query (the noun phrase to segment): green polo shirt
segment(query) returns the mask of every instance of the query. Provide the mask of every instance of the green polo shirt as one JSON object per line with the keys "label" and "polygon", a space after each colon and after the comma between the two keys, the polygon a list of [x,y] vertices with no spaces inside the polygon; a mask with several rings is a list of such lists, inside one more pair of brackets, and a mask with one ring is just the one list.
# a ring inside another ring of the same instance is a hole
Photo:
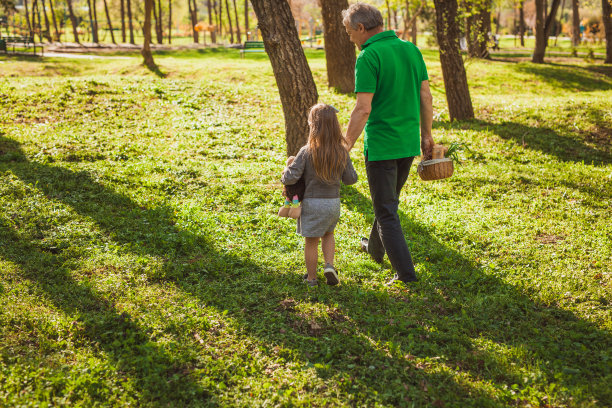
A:
{"label": "green polo shirt", "polygon": [[371,112],[365,127],[364,152],[370,161],[387,160],[420,155],[420,94],[421,82],[428,79],[428,73],[421,53],[417,47],[410,42],[399,39],[394,31],[384,31],[373,36],[364,43],[356,62],[355,77],[355,92],[374,93]]}

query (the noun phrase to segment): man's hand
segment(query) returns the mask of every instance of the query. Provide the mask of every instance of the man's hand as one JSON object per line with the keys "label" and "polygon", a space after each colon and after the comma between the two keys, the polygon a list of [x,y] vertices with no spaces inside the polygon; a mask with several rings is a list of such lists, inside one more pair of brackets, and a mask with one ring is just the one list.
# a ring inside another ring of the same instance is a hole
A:
{"label": "man's hand", "polygon": [[423,156],[423,160],[431,160],[432,158],[433,153],[434,141],[431,135],[428,136],[422,135],[421,140],[421,148]]}
{"label": "man's hand", "polygon": [[295,156],[290,156],[287,158],[286,165],[287,166],[288,166],[292,164],[295,159]]}

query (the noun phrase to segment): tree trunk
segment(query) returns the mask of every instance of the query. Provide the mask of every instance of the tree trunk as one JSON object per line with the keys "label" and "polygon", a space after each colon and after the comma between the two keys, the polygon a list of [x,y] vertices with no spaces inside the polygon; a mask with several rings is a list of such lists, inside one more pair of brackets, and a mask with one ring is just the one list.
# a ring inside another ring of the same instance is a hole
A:
{"label": "tree trunk", "polygon": [[197,5],[195,0],[193,0],[193,5],[191,1],[192,0],[188,0],[189,12],[190,16],[191,24],[193,39],[194,43],[199,43],[199,35],[198,31],[196,31],[195,27],[197,24]]}
{"label": "tree trunk", "polygon": [[53,23],[55,35],[54,36],[55,41],[56,41],[60,42],[61,38],[60,37],[60,33],[58,28],[56,16],[54,8],[53,0],[49,0],[49,4],[51,13],[51,16]]}
{"label": "tree trunk", "polygon": [[454,120],[474,119],[474,114],[468,86],[466,73],[463,61],[459,51],[459,29],[457,23],[457,0],[434,0],[436,15],[436,19],[437,37],[440,50],[440,58],[450,119]]}
{"label": "tree trunk", "polygon": [[389,2],[389,0],[385,0],[386,5],[387,9],[387,25],[386,29],[389,30],[391,29],[391,8]]}
{"label": "tree trunk", "polygon": [[236,3],[236,0],[233,0],[233,3],[235,14],[236,29],[237,35],[237,43],[241,43],[241,33],[239,23],[238,11]]}
{"label": "tree trunk", "polygon": [[108,28],[110,32],[111,35],[111,39],[113,44],[116,44],[112,25],[108,8],[107,1],[108,0],[103,0],[105,12],[107,18]]}
{"label": "tree trunk", "polygon": [[[24,0],[25,16],[27,23],[28,28],[29,36],[33,38],[34,36],[33,32],[33,28],[30,19],[30,13],[29,13],[27,0]],[[70,4],[70,0],[67,0],[69,4]]]}
{"label": "tree trunk", "polygon": [[525,45],[524,39],[525,33],[525,29],[524,8],[524,0],[519,0],[519,23],[520,43],[523,48]]}
{"label": "tree trunk", "polygon": [[[404,19],[404,28],[403,39],[407,38],[409,31],[412,37],[412,41],[416,46],[416,40],[417,30],[416,32],[417,19],[424,9],[425,3],[421,3],[419,7],[411,17],[410,20]],[[405,2],[406,10],[405,15],[409,17],[409,8],[410,6],[408,1]]]}
{"label": "tree trunk", "polygon": [[156,65],[153,58],[150,47],[151,39],[151,13],[154,6],[154,0],[144,0],[145,2],[144,22],[143,27],[143,34],[144,36],[143,47],[141,51],[144,60],[143,62],[149,69],[153,70],[158,69]]}
{"label": "tree trunk", "polygon": [[[210,26],[214,25],[213,14],[213,9],[212,7],[211,0],[207,0],[208,17],[209,25]],[[216,29],[211,29],[210,34],[211,39],[211,43],[216,44]]]}
{"label": "tree trunk", "polygon": [[602,0],[602,16],[605,31],[606,43],[606,55],[605,64],[612,64],[612,0]]}
{"label": "tree trunk", "polygon": [[99,32],[98,28],[97,15],[96,0],[91,0],[92,5],[93,9],[93,42],[97,44],[99,43]]}
{"label": "tree trunk", "polygon": [[121,23],[121,27],[122,43],[126,43],[126,36],[125,15],[125,0],[120,0],[120,7]]}
{"label": "tree trunk", "polygon": [[44,36],[46,40],[50,43],[52,42],[51,31],[49,20],[47,14],[45,0],[41,0],[42,10],[44,18],[45,25]]}
{"label": "tree trunk", "polygon": [[535,0],[536,18],[535,31],[536,43],[532,59],[532,62],[537,63],[544,63],[544,58],[546,46],[546,37],[544,31],[544,18],[543,16],[544,12],[543,7],[544,9],[543,0]]}
{"label": "tree trunk", "polygon": [[355,47],[346,32],[342,20],[341,11],[349,7],[348,0],[321,0],[321,11],[324,29],[324,42],[328,81],[328,86],[334,88],[341,93],[349,93],[354,92],[355,82],[355,68],[356,54]]}
{"label": "tree trunk", "polygon": [[72,4],[72,0],[67,0],[67,2],[69,13],[70,18],[73,31],[74,40],[76,43],[80,43],[78,35],[77,26],[77,22],[73,9]]}
{"label": "tree trunk", "polygon": [[130,38],[130,44],[135,44],[134,34],[133,25],[133,21],[131,7],[131,0],[126,0],[127,4],[128,21],[128,25]]}
{"label": "tree trunk", "polygon": [[481,58],[489,58],[489,54],[487,48],[489,38],[488,34],[490,30],[491,22],[490,12],[491,0],[482,0],[484,1],[467,3],[467,7],[472,7],[467,18],[467,28],[466,26],[468,49],[468,54],[470,57]]}
{"label": "tree trunk", "polygon": [[90,28],[91,41],[95,43],[96,43],[95,39],[96,39],[94,32],[93,16],[93,12],[91,4],[91,0],[87,0],[88,10],[88,14],[90,19],[89,30]]}
{"label": "tree trunk", "polygon": [[231,14],[230,12],[228,0],[225,0],[226,9],[229,25],[230,40],[230,44],[233,44],[234,42],[234,38],[233,31]]}
{"label": "tree trunk", "polygon": [[579,0],[572,0],[572,45],[575,47],[581,44],[581,40],[580,26],[579,7]]}
{"label": "tree trunk", "polygon": [[548,44],[548,40],[550,36],[551,32],[551,28],[554,24],[556,14],[560,4],[560,0],[553,0],[551,7],[551,10],[547,17],[545,21],[544,30],[545,39],[545,43]]}
{"label": "tree trunk", "polygon": [[[153,28],[157,38],[158,40],[159,38],[159,31],[160,19],[158,18],[158,14],[157,9],[156,0],[153,0],[152,13],[152,30]],[[152,41],[153,43],[153,38]]]}
{"label": "tree trunk", "polygon": [[247,37],[246,40],[248,40],[249,24],[249,14],[248,9],[249,11],[248,2],[250,0],[245,0],[244,16],[245,18],[245,36]]}
{"label": "tree trunk", "polygon": [[168,0],[168,44],[171,44],[172,38],[172,0]]}
{"label": "tree trunk", "polygon": [[161,7],[157,7],[162,5],[158,3],[162,0],[158,0],[158,1],[157,5],[155,0],[153,0],[153,8],[152,6],[153,19],[155,20],[155,24],[154,24],[157,42],[158,44],[162,44],[163,40],[163,35],[161,31],[162,29],[162,22]]}
{"label": "tree trunk", "polygon": [[223,0],[219,0],[218,19],[219,17],[219,31],[221,36],[222,36],[224,32],[223,17]]}
{"label": "tree trunk", "polygon": [[251,0],[252,5],[258,20],[264,43],[265,49],[270,58],[281,100],[284,114],[288,155],[295,155],[306,142],[309,134],[308,118],[309,110],[317,101],[318,97],[317,90],[300,41],[290,7],[286,0]]}

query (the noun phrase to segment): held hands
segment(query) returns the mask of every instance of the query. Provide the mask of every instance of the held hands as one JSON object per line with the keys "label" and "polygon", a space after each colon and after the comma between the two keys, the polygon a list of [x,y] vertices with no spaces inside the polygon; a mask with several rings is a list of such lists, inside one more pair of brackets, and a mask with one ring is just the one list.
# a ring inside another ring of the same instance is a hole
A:
{"label": "held hands", "polygon": [[295,156],[290,156],[287,158],[286,165],[287,166],[288,166],[292,164],[295,159]]}

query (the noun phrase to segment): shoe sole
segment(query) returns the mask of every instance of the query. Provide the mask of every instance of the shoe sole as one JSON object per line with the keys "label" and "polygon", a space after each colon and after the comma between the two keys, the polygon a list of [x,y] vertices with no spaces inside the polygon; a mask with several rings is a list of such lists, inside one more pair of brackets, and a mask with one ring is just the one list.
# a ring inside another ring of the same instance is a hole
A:
{"label": "shoe sole", "polygon": [[329,269],[324,272],[324,276],[325,276],[327,280],[327,284],[333,286],[338,284],[339,280],[337,275],[335,271],[331,269]]}

